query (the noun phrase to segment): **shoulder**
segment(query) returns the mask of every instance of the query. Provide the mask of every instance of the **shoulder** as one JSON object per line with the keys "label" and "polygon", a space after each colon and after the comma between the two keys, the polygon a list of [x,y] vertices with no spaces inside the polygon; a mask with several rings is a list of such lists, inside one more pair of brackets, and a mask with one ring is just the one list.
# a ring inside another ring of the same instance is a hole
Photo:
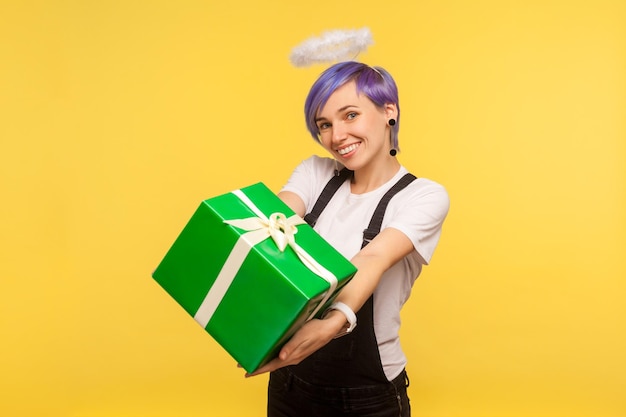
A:
{"label": "shoulder", "polygon": [[286,191],[294,193],[299,196],[307,207],[308,207],[315,201],[321,190],[332,176],[334,172],[334,159],[313,155],[304,160],[299,163],[292,173],[287,182],[280,191]]}
{"label": "shoulder", "polygon": [[418,178],[412,183],[413,188],[413,192],[417,195],[423,196],[427,196],[431,198],[449,202],[449,196],[446,188],[442,185],[434,181],[427,178]]}
{"label": "shoulder", "polygon": [[[441,184],[431,179],[424,177],[415,176],[415,180],[410,183],[406,188],[406,197],[427,197],[442,200],[449,200],[448,193],[445,187]],[[410,172],[403,166],[401,172],[407,174]]]}
{"label": "shoulder", "polygon": [[332,173],[335,168],[335,164],[334,159],[326,157],[322,157],[317,155],[312,155],[301,162],[299,166],[305,167],[310,170],[322,173]]}
{"label": "shoulder", "polygon": [[306,184],[310,187],[312,191],[322,188],[334,174],[335,170],[335,164],[334,159],[313,155],[300,162],[300,163],[295,169],[292,174],[289,182],[297,182]]}
{"label": "shoulder", "polygon": [[418,177],[412,183],[408,185],[404,191],[398,194],[396,201],[393,201],[398,209],[407,210],[416,210],[429,212],[432,216],[439,217],[445,217],[449,209],[450,203],[449,194],[444,186],[430,179]]}

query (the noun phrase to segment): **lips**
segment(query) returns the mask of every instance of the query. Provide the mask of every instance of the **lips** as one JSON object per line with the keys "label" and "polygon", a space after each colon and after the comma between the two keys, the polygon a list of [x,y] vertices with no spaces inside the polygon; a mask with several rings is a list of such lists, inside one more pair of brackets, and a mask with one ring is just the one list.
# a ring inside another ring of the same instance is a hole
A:
{"label": "lips", "polygon": [[338,153],[343,156],[357,149],[358,148],[360,144],[359,143],[355,143],[353,144],[348,146],[337,150],[337,154]]}

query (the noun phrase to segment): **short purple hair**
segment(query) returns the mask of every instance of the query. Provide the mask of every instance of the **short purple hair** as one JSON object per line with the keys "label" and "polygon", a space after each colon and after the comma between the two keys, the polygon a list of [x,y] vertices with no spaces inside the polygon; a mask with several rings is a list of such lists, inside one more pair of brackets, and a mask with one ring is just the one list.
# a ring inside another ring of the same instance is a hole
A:
{"label": "short purple hair", "polygon": [[314,139],[319,142],[319,131],[316,121],[319,112],[324,106],[330,97],[338,88],[351,81],[355,81],[357,94],[362,93],[372,101],[377,107],[382,107],[386,104],[395,104],[397,108],[396,124],[391,127],[391,143],[394,148],[398,150],[398,134],[400,122],[400,110],[397,86],[391,75],[381,67],[373,67],[359,62],[349,61],[335,64],[323,72],[311,88],[305,102],[305,117],[308,130]]}

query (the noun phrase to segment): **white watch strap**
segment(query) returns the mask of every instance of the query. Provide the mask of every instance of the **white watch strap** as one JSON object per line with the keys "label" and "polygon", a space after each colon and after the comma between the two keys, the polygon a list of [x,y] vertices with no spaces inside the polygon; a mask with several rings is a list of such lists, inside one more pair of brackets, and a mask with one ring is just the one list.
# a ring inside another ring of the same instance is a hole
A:
{"label": "white watch strap", "polygon": [[352,330],[356,327],[357,323],[357,318],[355,314],[351,308],[345,304],[341,302],[335,302],[327,309],[324,315],[326,315],[328,311],[333,310],[338,310],[344,314],[348,322],[348,328],[343,331],[341,335],[352,332]]}

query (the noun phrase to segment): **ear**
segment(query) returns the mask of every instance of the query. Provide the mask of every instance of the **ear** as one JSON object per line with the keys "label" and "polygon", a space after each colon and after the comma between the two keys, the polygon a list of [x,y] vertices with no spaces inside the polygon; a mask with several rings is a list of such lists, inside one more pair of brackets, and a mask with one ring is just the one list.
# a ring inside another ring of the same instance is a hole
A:
{"label": "ear", "polygon": [[385,103],[383,107],[383,110],[387,119],[391,119],[392,118],[396,119],[398,113],[397,109],[397,105],[394,103]]}

